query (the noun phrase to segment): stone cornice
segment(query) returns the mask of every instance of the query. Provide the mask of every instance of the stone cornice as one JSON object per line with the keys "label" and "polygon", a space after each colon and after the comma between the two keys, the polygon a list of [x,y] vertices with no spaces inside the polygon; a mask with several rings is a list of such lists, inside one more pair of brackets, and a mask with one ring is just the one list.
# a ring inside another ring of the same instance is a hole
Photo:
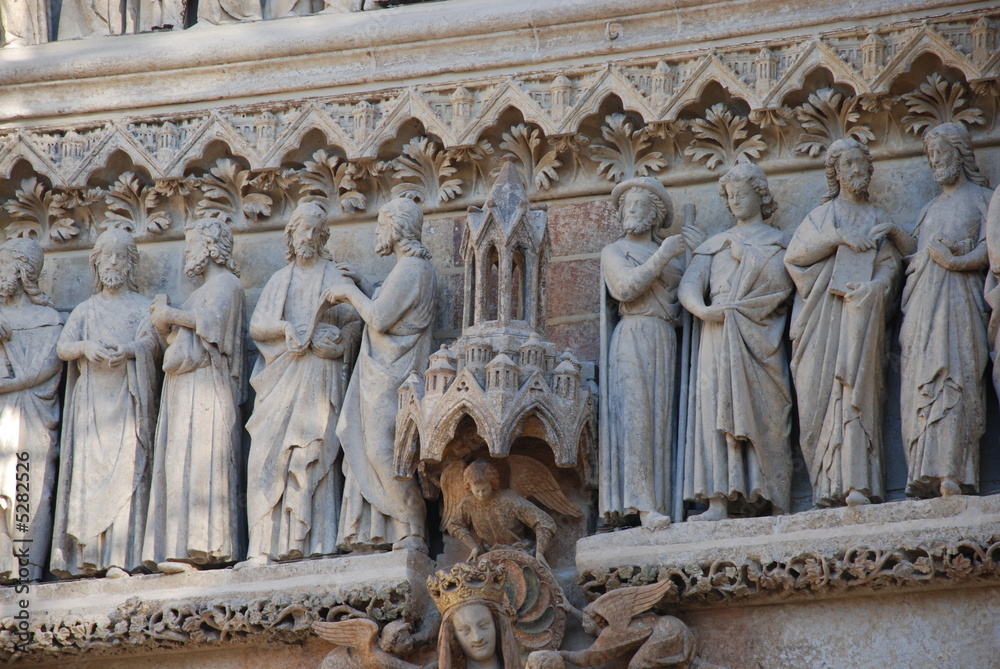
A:
{"label": "stone cornice", "polygon": [[344,88],[373,90],[393,85],[483,75],[510,74],[528,69],[623,58],[651,52],[674,53],[694,48],[724,47],[735,41],[770,39],[861,24],[871,24],[992,7],[990,2],[872,0],[864,3],[815,3],[808,0],[722,0],[707,5],[696,0],[637,0],[629,2],[626,16],[618,4],[599,0],[575,0],[544,4],[526,0],[453,0],[376,12],[309,16],[169,32],[51,43],[0,51],[0,122],[50,122],[57,118],[181,107],[191,109],[228,102],[335,93]]}
{"label": "stone cornice", "polygon": [[589,537],[578,542],[577,563],[584,595],[591,601],[609,590],[670,579],[675,584],[662,603],[673,609],[693,609],[718,606],[771,604],[784,601],[872,595],[879,592],[896,593],[917,589],[928,590],[1000,583],[1000,496],[974,497],[896,502],[857,509],[816,510],[785,517],[728,520],[715,523],[682,524],[657,533],[640,530]]}

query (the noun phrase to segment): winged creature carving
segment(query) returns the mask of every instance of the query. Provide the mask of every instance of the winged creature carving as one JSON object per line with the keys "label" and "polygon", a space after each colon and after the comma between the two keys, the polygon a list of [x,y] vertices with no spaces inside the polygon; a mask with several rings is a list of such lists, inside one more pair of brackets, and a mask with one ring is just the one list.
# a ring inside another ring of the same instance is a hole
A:
{"label": "winged creature carving", "polygon": [[580,517],[580,512],[564,494],[552,474],[541,462],[527,456],[511,455],[506,459],[510,470],[509,489],[501,489],[499,471],[495,465],[481,458],[468,465],[461,461],[452,462],[441,474],[441,487],[444,499],[443,529],[471,549],[468,561],[474,561],[482,551],[507,546],[530,551],[531,541],[526,537],[525,527],[534,533],[534,556],[544,563],[544,553],[556,531],[556,524],[551,516],[526,498],[531,497],[558,513],[574,518]]}
{"label": "winged creature carving", "polygon": [[379,626],[376,622],[365,618],[356,618],[335,622],[318,621],[313,623],[313,629],[318,636],[337,646],[324,660],[319,669],[422,669],[417,665],[407,662],[386,651],[383,646],[394,645],[394,640],[399,636],[397,627],[408,625],[402,621],[395,621],[387,626],[380,644]]}

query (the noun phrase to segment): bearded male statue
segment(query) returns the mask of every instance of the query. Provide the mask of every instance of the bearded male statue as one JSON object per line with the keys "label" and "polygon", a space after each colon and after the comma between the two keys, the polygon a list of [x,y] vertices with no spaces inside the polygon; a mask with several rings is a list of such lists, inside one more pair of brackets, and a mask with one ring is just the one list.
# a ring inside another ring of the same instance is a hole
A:
{"label": "bearded male statue", "polygon": [[342,485],[334,466],[341,447],[335,431],[361,331],[357,313],[348,305],[333,306],[322,297],[331,287],[354,284],[342,268],[334,263],[326,246],[330,236],[326,211],[316,201],[297,205],[284,232],[287,264],[267,281],[250,321],[250,334],[261,353],[250,380],[257,394],[253,413],[245,426],[251,437],[247,499],[249,534],[248,560],[243,565],[263,564],[278,559],[295,559],[335,553]]}
{"label": "bearded male statue", "polygon": [[902,299],[903,320],[900,333],[901,359],[901,414],[903,439],[908,468],[908,494],[924,497],[974,492],[978,487],[979,444],[986,427],[986,368],[989,355],[986,306],[983,289],[988,264],[985,220],[991,192],[976,164],[968,131],[961,124],[945,123],[924,134],[925,153],[942,192],[924,207],[916,224],[917,250],[908,260],[907,279]]}
{"label": "bearded male statue", "polygon": [[148,316],[150,301],[138,293],[135,279],[140,255],[130,233],[121,229],[109,229],[99,236],[90,257],[97,293],[75,308],[70,315],[57,344],[58,356],[69,363],[52,554],[50,568],[60,578],[105,574],[109,577],[122,577],[140,565],[149,489],[149,467],[159,391],[159,341]]}
{"label": "bearded male statue", "polygon": [[246,319],[245,296],[232,259],[233,235],[230,227],[223,219],[205,218],[186,224],[185,273],[192,278],[203,278],[203,282],[178,309],[168,305],[165,296],[157,296],[150,308],[152,323],[166,346],[163,365],[165,375],[156,434],[150,500],[142,558],[148,568],[170,573],[237,560],[240,513],[239,492],[240,405],[245,395]]}
{"label": "bearded male statue", "polygon": [[[47,560],[51,540],[52,510],[58,454],[59,388],[63,364],[55,351],[64,322],[48,296],[37,286],[45,255],[34,239],[15,238],[0,245],[0,418],[0,547],[3,557],[12,558],[15,549],[28,548],[28,579],[40,580]],[[0,558],[0,580],[17,580],[19,576],[17,560]],[[11,540],[24,542],[8,546],[2,544]]]}
{"label": "bearded male statue", "polygon": [[637,514],[644,527],[661,528],[670,524],[672,454],[674,447],[677,340],[676,329],[680,322],[680,307],[677,294],[683,271],[682,255],[686,250],[684,238],[679,234],[662,237],[662,231],[672,226],[672,202],[664,186],[655,178],[645,177],[624,181],[613,189],[612,199],[618,210],[625,236],[602,249],[601,270],[604,287],[602,298],[602,379],[599,510],[607,523],[618,524],[625,516]]}
{"label": "bearded male statue", "polygon": [[801,448],[811,477],[814,504],[818,506],[859,505],[882,499],[884,492],[882,427],[885,395],[886,331],[899,281],[901,265],[900,253],[910,254],[915,241],[884,212],[868,202],[873,163],[868,146],[852,139],[841,139],[829,146],[825,167],[828,192],[821,205],[808,214],[789,242],[784,261],[796,288],[791,323],[792,357],[790,365],[798,400]]}
{"label": "bearded male statue", "polygon": [[436,276],[428,251],[421,243],[423,213],[414,201],[399,197],[382,206],[378,215],[376,254],[395,257],[395,264],[381,286],[375,290],[360,276],[356,284],[338,284],[325,293],[328,302],[349,304],[355,308],[365,324],[357,365],[351,380],[337,427],[337,434],[343,444],[345,485],[338,545],[345,550],[408,549],[427,551],[424,502],[416,480],[397,481],[393,468],[395,428],[399,386],[413,370],[421,372],[426,368],[431,348],[432,324],[435,312]]}

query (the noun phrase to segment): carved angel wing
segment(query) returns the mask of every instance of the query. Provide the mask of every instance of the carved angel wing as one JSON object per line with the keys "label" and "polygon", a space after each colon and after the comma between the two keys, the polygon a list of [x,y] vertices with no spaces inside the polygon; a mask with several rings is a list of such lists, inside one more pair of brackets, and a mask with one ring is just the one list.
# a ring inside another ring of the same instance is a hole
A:
{"label": "carved angel wing", "polygon": [[510,488],[525,498],[533,497],[547,507],[565,515],[576,518],[581,516],[580,512],[564,494],[549,470],[543,464],[531,457],[518,455],[511,455],[507,458],[510,471]]}
{"label": "carved angel wing", "polygon": [[588,612],[601,616],[611,627],[623,629],[631,622],[634,617],[652,608],[670,589],[673,584],[669,579],[652,584],[618,589],[604,594],[587,607]]}
{"label": "carved angel wing", "polygon": [[460,502],[465,497],[465,487],[463,476],[466,465],[464,461],[458,460],[446,466],[441,475],[440,484],[444,505],[441,524],[441,529],[445,530],[454,519],[458,511]]}
{"label": "carved angel wing", "polygon": [[377,637],[379,630],[378,624],[371,620],[363,618],[357,618],[336,622],[317,621],[313,623],[313,629],[316,634],[325,640],[336,645],[367,650],[373,646]]}

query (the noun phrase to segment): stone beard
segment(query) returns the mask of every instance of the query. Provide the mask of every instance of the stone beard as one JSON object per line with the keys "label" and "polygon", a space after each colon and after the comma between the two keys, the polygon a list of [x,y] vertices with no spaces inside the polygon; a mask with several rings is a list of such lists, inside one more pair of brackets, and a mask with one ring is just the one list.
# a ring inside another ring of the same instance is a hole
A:
{"label": "stone beard", "polygon": [[[693,443],[689,446],[684,499],[717,505],[703,519],[725,518],[724,505],[731,501],[744,505],[744,512],[757,513],[767,501],[777,513],[789,511],[791,482],[791,392],[788,366],[783,345],[787,300],[794,288],[783,264],[785,245],[783,233],[763,222],[761,194],[754,190],[755,181],[771,201],[764,175],[755,165],[740,165],[723,178],[723,195],[737,219],[737,225],[712,237],[697,248],[680,287],[680,300],[702,323],[694,387]],[[706,307],[716,307],[710,318]]]}
{"label": "stone beard", "polygon": [[[0,498],[4,503],[0,536],[0,581],[15,580],[19,577],[17,560],[12,558],[15,549],[28,548],[28,579],[40,580],[47,561],[51,540],[52,511],[58,455],[59,389],[63,365],[56,352],[56,345],[63,326],[61,315],[52,307],[48,296],[37,289],[37,280],[42,268],[43,254],[37,243],[30,239],[13,239],[0,246]],[[28,501],[32,516],[28,528],[18,529],[16,503],[25,491],[24,485],[18,486],[19,476],[23,482],[25,472],[29,472]],[[11,539],[26,540],[26,543],[12,544]]]}
{"label": "stone beard", "polygon": [[[886,331],[902,261],[893,239],[878,240],[879,232],[892,225],[889,215],[866,201],[872,163],[866,147],[852,140],[838,140],[828,149],[827,172],[832,194],[836,195],[813,210],[797,228],[786,250],[785,265],[796,287],[791,326],[792,359],[790,364],[798,401],[800,425],[800,444],[811,479],[816,506],[864,503],[884,497],[882,423],[884,408]],[[836,287],[846,278],[846,294]],[[848,241],[858,247],[857,252],[848,246]]]}
{"label": "stone beard", "polygon": [[329,258],[324,248],[329,235],[324,211],[313,203],[298,206],[285,232],[289,264],[269,278],[251,318],[250,333],[261,352],[250,379],[256,393],[255,409],[246,426],[251,438],[247,495],[250,560],[287,559],[335,553],[341,490],[335,463],[340,447],[335,430],[361,328],[356,311],[348,305],[331,306],[324,302],[324,291],[341,284],[354,284]]}
{"label": "stone beard", "polygon": [[[982,291],[988,266],[986,216],[991,193],[974,162],[968,132],[956,124],[944,124],[926,133],[924,142],[931,168],[943,192],[924,207],[916,224],[917,252],[908,259],[907,279],[902,298],[903,319],[899,339],[901,347],[901,424],[908,469],[908,494],[922,496],[976,492],[978,485],[980,440],[986,429],[985,371],[989,357],[986,302]],[[978,182],[968,179],[964,163],[969,165]],[[959,152],[960,146],[968,152],[968,159]]]}
{"label": "stone beard", "polygon": [[58,356],[69,362],[51,568],[58,577],[93,575],[110,568],[129,571],[140,565],[149,489],[149,468],[159,388],[159,342],[149,320],[149,300],[135,292],[133,279],[139,256],[129,232],[113,228],[99,236],[90,259],[97,276],[98,293],[72,310],[58,342]]}
{"label": "stone beard", "polygon": [[600,264],[604,286],[602,293],[602,338],[611,340],[602,354],[601,369],[607,371],[602,390],[602,437],[600,461],[600,494],[599,511],[608,523],[617,523],[625,515],[638,513],[644,521],[663,522],[671,507],[671,455],[674,445],[676,332],[680,313],[677,291],[684,267],[676,257],[684,251],[683,240],[677,234],[660,244],[651,238],[651,228],[665,221],[669,224],[670,198],[656,179],[644,178],[620,183],[612,193],[627,236],[603,248]]}
{"label": "stone beard", "polygon": [[[151,570],[164,561],[190,562],[200,565],[229,562],[237,559],[240,518],[240,481],[239,470],[241,435],[239,407],[244,398],[245,340],[246,307],[243,287],[231,268],[232,234],[226,223],[209,220],[196,222],[188,227],[185,272],[192,277],[205,276],[204,281],[177,310],[154,302],[153,320],[166,342],[163,366],[165,374],[156,434],[150,500],[142,559]],[[221,263],[210,256],[212,250],[221,258]],[[157,321],[162,312],[162,327]]]}
{"label": "stone beard", "polygon": [[428,253],[420,243],[422,212],[412,200],[396,199],[384,206],[379,214],[377,251],[382,255],[395,254],[396,263],[380,288],[369,297],[355,286],[328,297],[350,302],[358,309],[365,323],[357,365],[350,382],[336,433],[343,444],[345,485],[338,543],[345,550],[393,547],[425,549],[425,506],[416,480],[400,481],[394,475],[395,416],[398,409],[398,388],[412,371],[422,372],[426,369],[431,348],[436,295],[436,275]]}

